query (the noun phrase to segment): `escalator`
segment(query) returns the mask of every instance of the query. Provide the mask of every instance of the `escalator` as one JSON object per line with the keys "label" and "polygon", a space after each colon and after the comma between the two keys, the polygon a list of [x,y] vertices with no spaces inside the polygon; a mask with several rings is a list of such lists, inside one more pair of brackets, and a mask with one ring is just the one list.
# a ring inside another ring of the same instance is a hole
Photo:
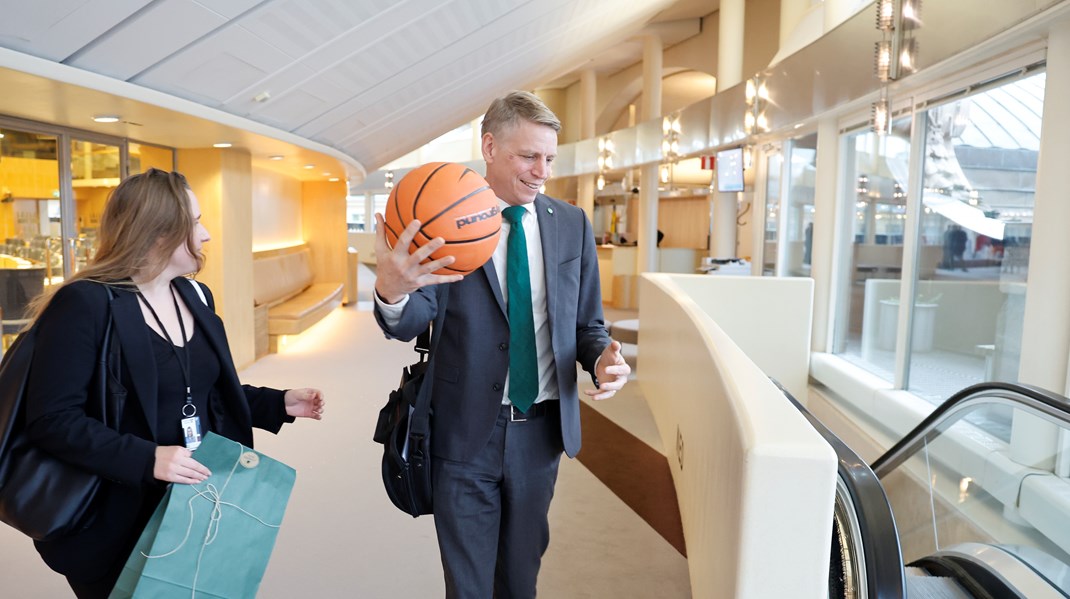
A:
{"label": "escalator", "polygon": [[[783,393],[835,450],[839,464],[829,575],[829,599],[962,599],[979,598],[1070,599],[1070,535],[1063,537],[1067,512],[1057,509],[1063,501],[1070,509],[1070,478],[1056,474],[1063,468],[1057,447],[1070,447],[1070,400],[1033,387],[1002,383],[986,383],[966,388],[949,399],[870,466],[783,389]],[[1027,432],[1027,445],[1047,446],[1035,439],[1055,439],[1050,456],[1042,455],[1037,464],[1054,464],[1051,470],[1022,466],[1013,460],[1006,432],[1015,427]]]}

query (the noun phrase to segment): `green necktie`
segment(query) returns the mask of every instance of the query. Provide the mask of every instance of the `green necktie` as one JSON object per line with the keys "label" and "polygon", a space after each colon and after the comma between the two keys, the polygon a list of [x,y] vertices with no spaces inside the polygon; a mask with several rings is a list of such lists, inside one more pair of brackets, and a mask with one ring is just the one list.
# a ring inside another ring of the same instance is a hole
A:
{"label": "green necktie", "polygon": [[509,399],[520,411],[526,413],[536,399],[538,392],[538,376],[531,288],[526,239],[522,223],[526,210],[523,206],[511,206],[503,210],[503,216],[511,224],[508,238],[507,257],[508,318],[510,326],[509,359]]}

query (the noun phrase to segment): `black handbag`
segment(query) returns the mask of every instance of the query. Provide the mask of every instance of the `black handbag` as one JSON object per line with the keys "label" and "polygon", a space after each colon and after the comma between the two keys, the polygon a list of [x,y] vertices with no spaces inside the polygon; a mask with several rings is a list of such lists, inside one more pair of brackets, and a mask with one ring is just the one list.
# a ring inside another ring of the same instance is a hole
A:
{"label": "black handbag", "polygon": [[[433,352],[432,338],[437,346],[445,313],[445,299],[448,295],[448,286],[442,285],[445,289],[439,303],[439,314],[435,327],[431,326],[417,337],[415,350],[419,355],[419,361],[403,368],[399,387],[390,393],[387,403],[380,411],[373,439],[385,445],[382,463],[382,476],[387,495],[397,508],[414,517],[433,513],[430,429],[431,410],[429,388],[423,385],[426,376],[430,376],[430,356]],[[439,335],[431,334],[437,326]]]}
{"label": "black handbag", "polygon": [[[74,533],[87,527],[93,520],[93,501],[101,484],[101,477],[57,458],[33,444],[24,433],[26,390],[35,343],[36,329],[35,325],[18,337],[0,364],[0,520],[38,541],[48,541]],[[108,319],[86,407],[86,414],[103,422],[110,428],[117,430],[126,398],[126,391],[119,382],[119,349],[116,337],[112,333],[112,319],[110,301],[114,296],[112,289],[106,285],[109,297]]]}

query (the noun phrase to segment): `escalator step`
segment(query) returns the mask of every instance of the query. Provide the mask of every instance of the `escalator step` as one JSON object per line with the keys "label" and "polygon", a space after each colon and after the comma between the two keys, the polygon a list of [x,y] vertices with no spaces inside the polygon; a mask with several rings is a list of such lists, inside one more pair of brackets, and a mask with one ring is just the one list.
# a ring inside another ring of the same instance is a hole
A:
{"label": "escalator step", "polygon": [[912,599],[971,599],[971,595],[965,592],[959,584],[952,578],[930,576],[919,568],[907,568],[906,584],[907,590],[907,598]]}

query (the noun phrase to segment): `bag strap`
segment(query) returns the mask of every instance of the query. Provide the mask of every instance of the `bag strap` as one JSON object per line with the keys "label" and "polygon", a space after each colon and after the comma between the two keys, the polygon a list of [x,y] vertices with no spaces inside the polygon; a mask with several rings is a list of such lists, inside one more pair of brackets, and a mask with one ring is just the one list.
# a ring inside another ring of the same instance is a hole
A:
{"label": "bag strap", "polygon": [[193,279],[188,279],[192,285],[194,289],[204,305],[209,306],[206,296],[202,288],[200,283]]}
{"label": "bag strap", "polygon": [[115,298],[115,293],[111,285],[104,284],[108,296],[107,319],[98,362],[97,389],[100,403],[99,412],[100,421],[113,430],[118,430],[124,406],[124,399],[109,393],[108,381],[111,374],[115,373],[117,379],[121,370],[121,354],[118,342],[118,336],[113,334],[114,324],[113,302]]}
{"label": "bag strap", "polygon": [[[410,422],[410,436],[421,438],[427,435],[429,428],[430,404],[430,393],[431,385],[429,381],[433,380],[434,363],[430,362],[423,381],[418,392]],[[436,317],[432,324],[420,336],[430,338],[429,359],[434,355],[441,339],[448,301],[450,285],[446,284],[438,286],[436,293],[441,292]],[[417,350],[419,352],[420,338],[417,339]]]}

